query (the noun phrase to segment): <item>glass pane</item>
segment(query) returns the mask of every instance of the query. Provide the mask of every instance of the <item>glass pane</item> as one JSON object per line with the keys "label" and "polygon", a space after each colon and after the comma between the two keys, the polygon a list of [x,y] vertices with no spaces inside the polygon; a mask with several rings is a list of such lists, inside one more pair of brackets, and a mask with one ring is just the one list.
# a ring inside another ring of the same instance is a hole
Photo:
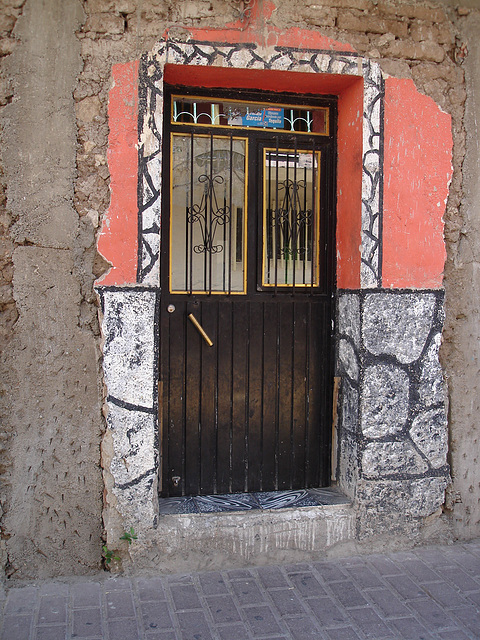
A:
{"label": "glass pane", "polygon": [[172,134],[172,168],[170,274],[170,287],[172,292],[195,292],[218,293],[245,292],[246,172],[246,139],[241,138],[199,135],[182,135]]}
{"label": "glass pane", "polygon": [[257,103],[241,101],[219,100],[205,98],[185,97],[173,96],[172,120],[174,124],[188,124],[212,126],[271,129],[328,135],[328,109],[324,107],[309,107],[278,105],[266,103]]}
{"label": "glass pane", "polygon": [[264,202],[263,225],[264,232],[263,247],[263,286],[318,286],[319,276],[318,260],[319,226],[318,186],[319,182],[320,152],[265,149],[264,154]]}

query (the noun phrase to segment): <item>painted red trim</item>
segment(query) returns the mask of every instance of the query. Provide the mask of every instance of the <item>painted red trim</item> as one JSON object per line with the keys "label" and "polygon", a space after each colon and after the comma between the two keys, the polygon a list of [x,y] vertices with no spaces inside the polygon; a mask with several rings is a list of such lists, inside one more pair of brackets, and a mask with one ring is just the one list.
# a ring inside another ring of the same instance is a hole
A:
{"label": "painted red trim", "polygon": [[112,65],[113,86],[109,94],[108,116],[109,120],[108,161],[110,176],[111,203],[107,213],[104,218],[98,241],[98,251],[112,266],[109,272],[96,282],[100,285],[122,285],[135,283],[137,270],[138,224],[137,191],[138,169],[138,61],[128,63]]}
{"label": "painted red trim", "polygon": [[360,289],[361,243],[362,188],[363,126],[363,78],[356,78],[356,82],[340,93],[338,107],[338,139],[337,143],[338,153],[337,176],[337,217],[336,238],[337,260],[337,287],[344,289]]}
{"label": "painted red trim", "polygon": [[444,227],[443,219],[450,180],[452,175],[452,146],[451,117],[440,109],[432,99],[419,93],[411,80],[387,78],[385,84],[384,210],[383,219],[383,286],[398,288],[438,288],[442,286],[443,272],[446,255],[443,233]]}

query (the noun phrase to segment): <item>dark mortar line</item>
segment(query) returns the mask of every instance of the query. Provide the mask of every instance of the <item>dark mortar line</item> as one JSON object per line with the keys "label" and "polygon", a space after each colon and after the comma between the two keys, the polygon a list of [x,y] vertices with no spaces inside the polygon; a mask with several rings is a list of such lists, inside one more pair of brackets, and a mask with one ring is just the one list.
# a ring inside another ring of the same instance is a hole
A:
{"label": "dark mortar line", "polygon": [[95,288],[102,297],[104,292],[115,292],[126,293],[130,292],[135,293],[149,292],[154,293],[160,292],[160,287],[156,285],[151,285],[138,283],[133,285],[96,285]]}
{"label": "dark mortar line", "polygon": [[362,479],[377,482],[385,480],[394,481],[408,481],[435,478],[440,478],[449,479],[449,472],[448,465],[442,467],[439,469],[432,469],[430,473],[428,471],[423,474],[410,474],[407,472],[403,472],[370,476],[361,474]]}
{"label": "dark mortar line", "polygon": [[139,405],[132,404],[119,399],[111,395],[107,395],[107,402],[110,402],[115,405],[119,407],[129,411],[133,411],[150,414],[155,414],[155,407],[149,408],[151,407],[146,407]]}
{"label": "dark mortar line", "polygon": [[[150,475],[155,475],[155,469],[149,469],[142,474],[136,478],[126,483],[120,484],[115,484],[115,488],[124,490],[132,487],[138,484]],[[148,481],[153,484],[153,477]]]}

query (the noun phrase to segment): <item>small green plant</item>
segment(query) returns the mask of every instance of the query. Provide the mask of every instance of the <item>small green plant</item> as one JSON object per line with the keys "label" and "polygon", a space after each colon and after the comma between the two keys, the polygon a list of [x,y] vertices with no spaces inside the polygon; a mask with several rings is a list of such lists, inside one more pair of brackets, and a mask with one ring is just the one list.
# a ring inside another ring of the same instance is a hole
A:
{"label": "small green plant", "polygon": [[129,545],[131,545],[133,541],[133,540],[137,540],[138,538],[133,527],[130,527],[130,530],[125,532],[120,538],[120,540],[124,540],[128,542]]}
{"label": "small green plant", "polygon": [[114,560],[120,561],[120,557],[114,555],[115,552],[111,550],[105,545],[103,545],[103,553],[105,564],[106,566],[110,565],[111,561]]}

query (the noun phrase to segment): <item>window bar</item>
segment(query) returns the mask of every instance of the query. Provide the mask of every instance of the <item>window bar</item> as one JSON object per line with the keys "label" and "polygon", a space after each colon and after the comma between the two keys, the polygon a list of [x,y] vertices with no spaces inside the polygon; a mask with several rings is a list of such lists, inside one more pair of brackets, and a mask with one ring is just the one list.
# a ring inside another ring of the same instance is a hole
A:
{"label": "window bar", "polygon": [[222,278],[222,291],[225,292],[226,290],[226,256],[227,252],[226,247],[226,241],[227,227],[226,222],[227,208],[226,187],[226,182],[224,182],[223,212],[224,221],[223,222],[223,247],[222,256],[223,254],[222,267],[223,271]]}
{"label": "window bar", "polygon": [[284,211],[285,219],[282,226],[283,236],[283,243],[284,269],[285,270],[284,277],[284,284],[288,286],[288,273],[289,253],[291,241],[291,233],[289,233],[289,225],[291,229],[291,208],[290,204],[289,181],[290,155],[287,151],[286,156],[286,169],[285,192]]}
{"label": "window bar", "polygon": [[[185,274],[184,272],[185,280],[185,291],[188,291],[189,284],[188,283],[188,277],[189,269],[188,265],[189,253],[189,203],[190,199],[189,192],[189,188],[188,183],[185,187]],[[187,154],[187,167],[189,163],[188,153]]]}
{"label": "window bar", "polygon": [[[194,188],[194,135],[192,131],[191,135],[190,154],[190,218],[192,218],[193,212]],[[189,249],[190,258],[189,263],[189,293],[192,294],[193,290],[193,220],[191,220],[189,224],[189,232],[190,236]]]}
{"label": "window bar", "polygon": [[292,246],[292,287],[293,285],[292,294],[295,294],[295,287],[296,265],[298,243],[297,236],[299,231],[298,224],[298,218],[299,212],[297,209],[297,198],[298,188],[299,186],[297,182],[297,165],[298,161],[297,148],[297,139],[295,136],[294,147],[294,168],[293,191],[292,222],[292,238],[291,242]]}
{"label": "window bar", "polygon": [[311,280],[310,287],[311,293],[313,293],[315,269],[316,253],[316,189],[315,144],[315,140],[312,144],[312,211],[311,236]]}
{"label": "window bar", "polygon": [[197,103],[195,102],[193,102],[193,120],[196,125],[197,123]]}
{"label": "window bar", "polygon": [[308,216],[307,205],[307,186],[308,182],[307,177],[307,168],[305,162],[304,171],[303,209],[304,215],[304,219],[301,237],[300,240],[301,244],[301,248],[303,252],[303,259],[302,274],[303,280],[302,284],[306,286],[306,265],[308,258],[308,246],[309,240],[308,233],[308,229],[310,222],[310,216]]}
{"label": "window bar", "polygon": [[267,260],[267,283],[271,285],[271,261],[273,257],[273,226],[274,222],[273,219],[271,185],[271,173],[272,168],[271,164],[272,156],[271,151],[267,153],[268,157],[268,205],[266,209],[266,240],[267,244],[266,248]]}
{"label": "window bar", "polygon": [[[228,243],[229,241],[228,264],[228,293],[230,296],[231,290],[232,268],[232,241],[233,195],[233,136],[231,133],[230,138],[230,149],[229,180],[229,224]],[[245,265],[242,266],[245,270]]]}
{"label": "window bar", "polygon": [[276,183],[275,190],[275,211],[273,223],[273,228],[274,232],[273,237],[273,243],[275,248],[274,259],[275,270],[274,285],[274,294],[276,295],[277,291],[278,277],[278,258],[277,245],[278,219],[278,215],[279,211],[278,206],[279,192],[278,194],[279,188],[278,182],[279,176],[279,141],[277,135],[276,140],[276,174],[275,179]]}
{"label": "window bar", "polygon": [[209,188],[208,219],[208,233],[206,233],[208,252],[208,293],[211,294],[212,288],[212,263],[213,241],[212,231],[213,213],[213,173],[214,151],[214,144],[212,132],[210,135],[210,177]]}

